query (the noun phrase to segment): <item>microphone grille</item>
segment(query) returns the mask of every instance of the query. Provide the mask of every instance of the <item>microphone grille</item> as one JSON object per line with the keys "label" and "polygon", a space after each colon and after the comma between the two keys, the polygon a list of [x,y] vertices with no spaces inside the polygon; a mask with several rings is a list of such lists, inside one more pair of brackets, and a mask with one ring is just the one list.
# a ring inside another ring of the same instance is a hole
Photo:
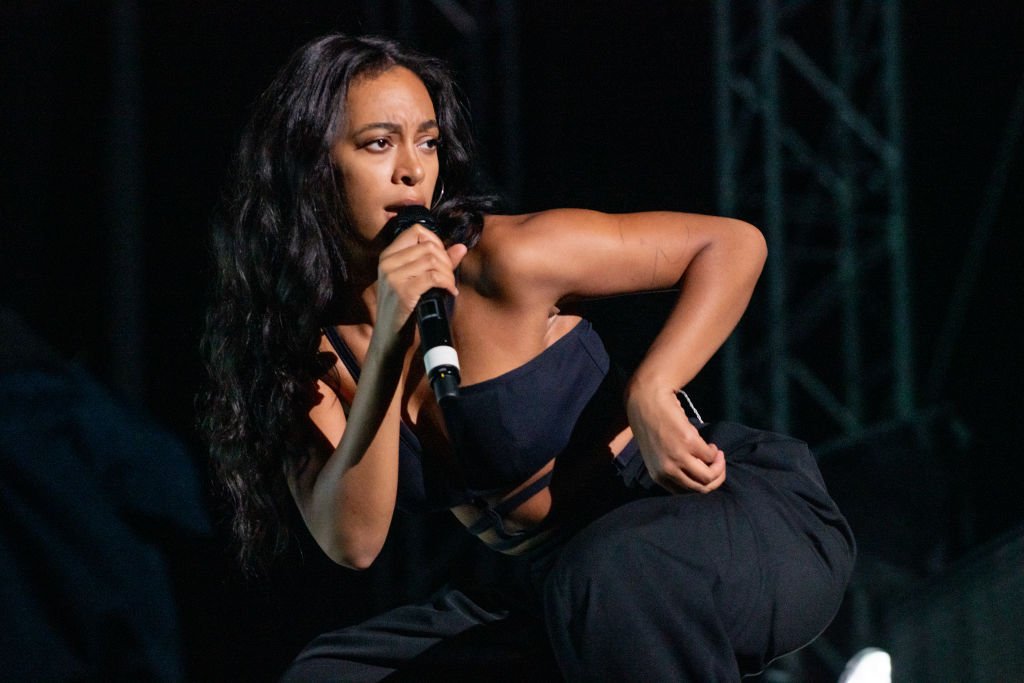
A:
{"label": "microphone grille", "polygon": [[436,220],[426,207],[418,205],[403,206],[399,209],[396,216],[389,220],[388,225],[388,238],[393,240],[399,233],[418,223],[423,225],[432,232],[437,233],[438,227]]}

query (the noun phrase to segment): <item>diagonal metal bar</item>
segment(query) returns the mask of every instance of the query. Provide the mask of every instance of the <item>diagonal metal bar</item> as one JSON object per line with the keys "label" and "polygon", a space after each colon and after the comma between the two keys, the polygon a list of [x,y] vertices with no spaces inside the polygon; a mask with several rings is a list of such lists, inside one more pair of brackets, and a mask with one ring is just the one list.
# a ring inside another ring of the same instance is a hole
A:
{"label": "diagonal metal bar", "polygon": [[[787,126],[782,128],[783,144],[786,149],[792,153],[797,161],[814,170],[825,188],[834,194],[842,191],[842,184],[836,173],[822,162],[817,159],[813,149],[795,129]],[[734,76],[730,81],[732,90],[754,111],[763,112],[765,107],[765,99],[759,96],[756,87],[749,79]]]}
{"label": "diagonal metal bar", "polygon": [[1005,192],[1011,165],[1024,128],[1024,74],[1022,74],[1004,130],[997,148],[997,156],[972,233],[948,308],[948,312],[936,345],[927,385],[929,397],[937,398],[948,373],[958,336],[962,330],[984,253],[990,239],[999,207]]}
{"label": "diagonal metal bar", "polygon": [[806,167],[813,170],[815,180],[835,198],[845,191],[845,183],[834,170],[823,161],[820,155],[816,155],[813,149],[797,131],[790,127],[785,127],[783,131],[783,140],[785,148],[791,153],[794,159]]}
{"label": "diagonal metal bar", "polygon": [[802,362],[796,359],[790,359],[789,366],[789,373],[804,390],[815,399],[818,405],[831,415],[843,428],[846,433],[856,433],[860,428],[859,420],[812,371]]}
{"label": "diagonal metal bar", "polygon": [[778,43],[779,51],[787,60],[821,95],[836,111],[838,115],[865,144],[882,158],[887,161],[898,154],[889,141],[874,127],[870,121],[859,113],[843,92],[828,79],[805,52],[789,38],[781,38]]}

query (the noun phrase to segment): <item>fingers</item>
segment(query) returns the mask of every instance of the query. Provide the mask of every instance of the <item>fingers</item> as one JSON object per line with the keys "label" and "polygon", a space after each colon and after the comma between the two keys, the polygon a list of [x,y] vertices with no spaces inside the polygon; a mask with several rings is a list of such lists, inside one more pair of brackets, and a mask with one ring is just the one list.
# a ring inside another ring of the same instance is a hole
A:
{"label": "fingers", "polygon": [[631,392],[627,399],[627,414],[642,455],[652,478],[664,488],[672,492],[700,491],[705,493],[716,489],[725,481],[726,471],[725,454],[714,444],[707,443],[679,406],[673,389],[655,388],[650,390]]}
{"label": "fingers", "polygon": [[379,278],[387,281],[400,295],[414,303],[423,292],[435,287],[446,289],[453,295],[458,294],[454,271],[468,249],[464,245],[458,244],[446,249],[437,235],[417,224],[402,233],[381,254],[379,265]]}
{"label": "fingers", "polygon": [[453,295],[459,295],[454,272],[447,254],[443,252],[439,255],[429,250],[414,248],[390,258],[381,260],[379,276],[390,284],[392,288],[402,293],[417,298],[426,291],[435,287],[445,289]]}
{"label": "fingers", "polygon": [[403,250],[417,244],[426,243],[431,243],[444,250],[443,242],[434,232],[419,224],[415,224],[401,232],[383,251],[384,254]]}
{"label": "fingers", "polygon": [[690,491],[705,493],[715,490],[726,480],[726,468],[725,455],[721,450],[716,449],[716,456],[709,464],[700,459],[687,453],[677,454],[674,458],[663,461],[658,472],[652,472],[652,477],[657,483],[671,492],[680,493]]}
{"label": "fingers", "polygon": [[693,432],[693,438],[685,444],[688,452],[696,458],[705,463],[710,465],[716,458],[721,451],[713,444],[706,443],[699,435],[694,427]]}
{"label": "fingers", "polygon": [[705,441],[694,426],[687,421],[681,428],[682,433],[670,442],[671,448],[662,447],[652,478],[669,491],[678,492],[694,491],[705,493],[715,490],[725,481],[726,471],[725,453],[715,445]]}

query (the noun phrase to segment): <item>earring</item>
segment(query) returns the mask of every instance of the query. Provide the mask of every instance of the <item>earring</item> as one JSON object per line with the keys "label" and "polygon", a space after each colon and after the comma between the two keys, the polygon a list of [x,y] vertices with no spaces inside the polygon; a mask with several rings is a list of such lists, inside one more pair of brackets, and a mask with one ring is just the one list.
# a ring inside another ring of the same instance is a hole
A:
{"label": "earring", "polygon": [[438,193],[436,199],[433,200],[432,206],[438,205],[442,200],[444,196],[445,191],[444,182],[442,181],[439,192]]}

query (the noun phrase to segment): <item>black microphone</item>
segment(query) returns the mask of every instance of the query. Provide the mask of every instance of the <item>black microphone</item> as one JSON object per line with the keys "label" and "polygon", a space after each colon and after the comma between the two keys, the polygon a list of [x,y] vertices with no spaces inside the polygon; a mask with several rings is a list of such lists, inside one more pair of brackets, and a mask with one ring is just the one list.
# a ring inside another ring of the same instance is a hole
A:
{"label": "black microphone", "polygon": [[[460,367],[457,353],[453,345],[446,304],[451,297],[445,289],[433,288],[422,294],[415,311],[427,377],[439,405],[443,400],[457,397],[460,380]],[[383,230],[389,242],[414,224],[420,224],[436,234],[438,226],[434,217],[424,206],[401,206],[396,216],[389,220]]]}

